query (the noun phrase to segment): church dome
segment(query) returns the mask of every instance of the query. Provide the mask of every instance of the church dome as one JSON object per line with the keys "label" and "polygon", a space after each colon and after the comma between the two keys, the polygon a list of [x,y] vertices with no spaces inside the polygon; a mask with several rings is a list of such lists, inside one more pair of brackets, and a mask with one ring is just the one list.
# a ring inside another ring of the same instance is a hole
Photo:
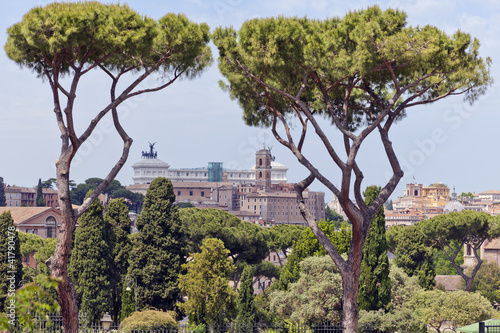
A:
{"label": "church dome", "polygon": [[461,203],[456,200],[451,200],[445,205],[444,209],[444,213],[457,212],[461,212],[464,208],[464,207]]}
{"label": "church dome", "polygon": [[450,201],[446,204],[443,211],[446,215],[446,213],[456,212],[460,212],[464,210],[464,206],[457,200],[457,195],[454,187],[451,197]]}

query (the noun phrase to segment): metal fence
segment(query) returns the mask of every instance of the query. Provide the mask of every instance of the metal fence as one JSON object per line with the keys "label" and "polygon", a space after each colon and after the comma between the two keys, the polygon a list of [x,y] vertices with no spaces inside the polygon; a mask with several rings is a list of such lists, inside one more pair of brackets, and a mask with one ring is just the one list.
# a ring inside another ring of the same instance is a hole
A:
{"label": "metal fence", "polygon": [[500,326],[498,325],[488,325],[483,322],[480,322],[479,325],[479,333],[500,333]]}
{"label": "metal fence", "polygon": [[[239,323],[229,323],[221,325],[208,326],[202,325],[195,326],[185,323],[156,326],[139,327],[132,329],[121,329],[119,323],[112,324],[109,333],[342,333],[342,324],[325,322],[321,323],[300,323],[282,322],[274,324],[254,323],[243,324]],[[79,313],[79,319],[78,332],[69,332],[64,330],[61,314],[51,314],[47,316],[34,315],[29,329],[22,329],[18,323],[9,330],[9,332],[30,333],[103,333],[101,323],[88,323],[85,313]],[[376,330],[363,330],[363,333],[379,332]],[[495,333],[500,331],[490,331],[490,333]]]}
{"label": "metal fence", "polygon": [[[203,325],[195,326],[185,324],[181,324],[177,326],[156,326],[140,327],[132,329],[120,329],[119,324],[112,324],[110,332],[113,333],[342,333],[342,327],[340,323],[282,323],[269,325],[261,323],[253,323],[245,324],[230,323],[222,325],[217,325],[209,327]],[[32,328],[22,330],[18,324],[11,328],[10,332],[35,333],[70,333],[64,330],[62,323],[62,316],[59,314],[51,314],[48,321],[45,316],[33,316]],[[78,333],[99,333],[103,332],[100,323],[88,324],[85,314],[79,314],[79,329]],[[373,331],[364,331],[366,333]]]}

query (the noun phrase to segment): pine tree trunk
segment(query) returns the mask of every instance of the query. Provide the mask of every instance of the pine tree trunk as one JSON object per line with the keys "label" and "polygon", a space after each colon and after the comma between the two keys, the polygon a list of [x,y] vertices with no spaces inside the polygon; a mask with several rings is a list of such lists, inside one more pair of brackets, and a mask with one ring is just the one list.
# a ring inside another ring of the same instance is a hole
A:
{"label": "pine tree trunk", "polygon": [[57,183],[59,202],[62,218],[62,223],[59,230],[56,225],[57,243],[54,255],[49,258],[46,262],[52,277],[60,279],[57,292],[58,301],[61,307],[61,311],[63,319],[64,331],[67,333],[74,333],[78,332],[78,308],[76,294],[73,282],[69,279],[67,271],[71,245],[72,236],[75,229],[76,223],[70,198],[68,164],[63,162],[61,158],[57,163]]}
{"label": "pine tree trunk", "polygon": [[64,331],[73,333],[78,331],[78,309],[75,289],[73,283],[69,278],[67,272],[67,265],[71,241],[72,231],[70,234],[64,226],[65,224],[63,218],[63,225],[58,237],[58,241],[54,255],[47,261],[51,276],[60,280],[58,286],[57,294],[59,303],[61,307],[61,312],[63,319]]}
{"label": "pine tree trunk", "polygon": [[350,251],[350,269],[341,273],[343,284],[343,294],[342,298],[343,302],[343,319],[342,324],[344,333],[356,333],[358,328],[359,313],[357,300],[358,298],[359,281],[361,268],[362,254],[363,247],[357,239],[356,235],[353,235],[353,241],[351,244],[352,247]]}

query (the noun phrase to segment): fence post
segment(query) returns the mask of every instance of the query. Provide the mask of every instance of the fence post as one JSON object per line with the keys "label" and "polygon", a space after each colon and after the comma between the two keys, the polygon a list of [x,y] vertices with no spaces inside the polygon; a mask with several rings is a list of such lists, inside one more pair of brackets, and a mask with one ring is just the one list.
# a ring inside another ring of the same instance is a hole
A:
{"label": "fence post", "polygon": [[480,323],[479,321],[479,333],[485,333],[485,323],[481,321]]}

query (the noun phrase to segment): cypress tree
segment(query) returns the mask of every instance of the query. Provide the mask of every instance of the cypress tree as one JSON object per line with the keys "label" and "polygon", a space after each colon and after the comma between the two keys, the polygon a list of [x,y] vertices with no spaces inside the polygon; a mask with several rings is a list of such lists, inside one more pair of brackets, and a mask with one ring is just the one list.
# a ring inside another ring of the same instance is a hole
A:
{"label": "cypress tree", "polygon": [[[361,265],[361,272],[359,284],[358,304],[359,308],[367,311],[371,310],[386,309],[391,300],[391,281],[389,277],[389,262],[387,254],[387,245],[385,229],[385,220],[384,209],[382,206],[373,219],[363,250],[363,259]],[[368,206],[375,200],[380,191],[380,187],[376,186],[368,186],[364,193],[365,198],[365,202]]]}
{"label": "cypress tree", "polygon": [[39,207],[44,207],[46,204],[46,202],[43,196],[43,188],[42,183],[40,177],[39,179],[37,189],[36,206]]}
{"label": "cypress tree", "polygon": [[[80,311],[86,313],[88,324],[99,322],[103,315],[111,309],[111,295],[110,284],[111,278],[110,273],[114,268],[111,264],[112,260],[110,247],[107,242],[107,237],[103,214],[104,207],[96,200],[92,204],[88,210],[79,218],[79,226],[75,233],[74,244],[72,249],[68,271],[69,276],[75,284],[75,289]],[[86,195],[89,196],[91,192]]]}
{"label": "cypress tree", "polygon": [[[135,311],[135,284],[133,283],[127,283],[122,293],[121,304],[120,318],[120,322],[122,321],[129,316]],[[133,281],[128,281],[131,282]],[[126,289],[131,289],[129,290]]]}
{"label": "cypress tree", "polygon": [[110,273],[111,277],[111,288],[113,308],[110,311],[115,321],[120,318],[119,314],[121,306],[122,292],[123,288],[121,282],[127,272],[129,254],[132,247],[129,237],[131,225],[131,221],[128,214],[129,210],[123,198],[118,199],[113,199],[109,204],[104,218],[107,232],[107,242],[110,248],[113,264],[113,269]]}
{"label": "cypress tree", "polygon": [[13,219],[9,210],[0,215],[0,299],[0,311],[4,309],[7,314],[11,313],[9,306],[15,298],[11,294],[18,288],[22,278],[23,268],[22,261],[22,257],[20,249],[20,241],[18,233],[15,228]]}
{"label": "cypress tree", "polygon": [[3,177],[0,177],[0,207],[5,207],[6,205],[6,198],[5,193],[4,182]]}
{"label": "cypress tree", "polygon": [[256,310],[255,304],[255,300],[253,284],[253,277],[254,267],[247,265],[243,270],[240,288],[237,300],[237,315],[236,322],[241,325],[251,325],[254,323]]}
{"label": "cypress tree", "polygon": [[137,278],[138,290],[138,311],[147,307],[152,307],[163,310],[173,310],[179,298],[179,288],[177,282],[178,276],[181,271],[181,266],[186,260],[186,240],[179,216],[178,208],[174,205],[175,197],[171,181],[163,177],[159,177],[152,181],[144,199],[143,209],[137,220],[136,225],[139,232],[133,239],[133,246],[130,256],[130,266],[128,272]]}

